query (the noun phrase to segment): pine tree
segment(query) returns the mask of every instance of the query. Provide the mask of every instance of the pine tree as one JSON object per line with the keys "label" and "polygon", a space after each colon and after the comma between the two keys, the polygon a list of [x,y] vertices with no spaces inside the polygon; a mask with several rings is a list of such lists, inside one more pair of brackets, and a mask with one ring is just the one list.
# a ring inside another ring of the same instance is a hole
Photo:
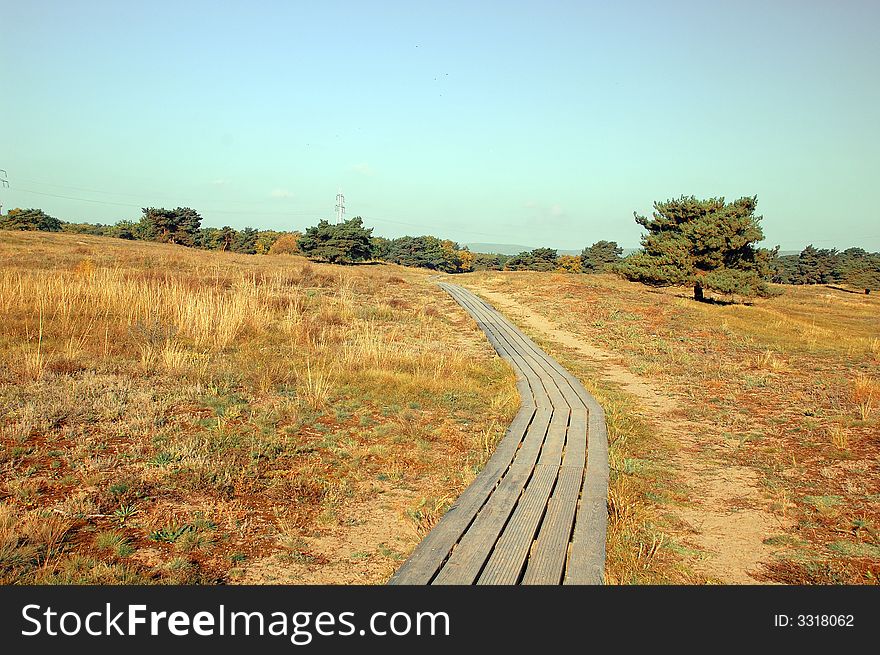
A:
{"label": "pine tree", "polygon": [[6,215],[0,216],[0,229],[10,230],[43,231],[58,232],[62,230],[63,222],[47,214],[41,209],[36,209],[32,208],[26,209],[15,208],[8,211]]}
{"label": "pine tree", "polygon": [[619,262],[623,251],[615,241],[600,240],[596,242],[591,246],[583,249],[580,258],[583,272],[588,273],[597,273],[607,269],[613,264]]}
{"label": "pine tree", "polygon": [[310,258],[335,263],[351,263],[368,260],[372,257],[372,245],[371,238],[372,228],[364,228],[361,217],[355,217],[339,224],[331,224],[325,220],[321,220],[317,226],[309,227],[306,231],[298,240],[298,246],[303,253]]}
{"label": "pine tree", "polygon": [[613,269],[628,279],[656,286],[693,285],[694,299],[703,301],[705,289],[751,297],[770,295],[766,281],[770,273],[769,265],[778,248],[774,251],[754,247],[764,236],[759,224],[761,218],[754,215],[757,197],[745,197],[727,204],[722,197],[704,200],[683,196],[679,199],[655,203],[652,218],[634,214],[637,223],[647,229],[641,240],[643,251],[625,259]]}

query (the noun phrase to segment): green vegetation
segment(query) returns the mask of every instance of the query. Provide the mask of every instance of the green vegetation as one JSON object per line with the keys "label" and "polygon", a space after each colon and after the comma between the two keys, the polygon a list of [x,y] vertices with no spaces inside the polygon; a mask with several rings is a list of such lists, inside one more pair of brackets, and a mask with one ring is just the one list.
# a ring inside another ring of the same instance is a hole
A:
{"label": "green vegetation", "polygon": [[849,248],[841,252],[835,249],[816,249],[813,245],[809,245],[797,255],[778,256],[773,263],[773,282],[788,284],[845,284],[854,288],[867,291],[880,289],[880,253],[869,253],[861,248]]}
{"label": "green vegetation", "polygon": [[518,271],[524,270],[541,271],[546,272],[556,270],[559,257],[557,250],[548,248],[538,248],[527,252],[522,252],[508,260],[505,266],[505,270]]}
{"label": "green vegetation", "polygon": [[0,229],[11,230],[45,231],[56,232],[61,231],[62,226],[62,222],[58,219],[48,215],[40,209],[17,209],[12,209],[4,216],[0,216]]}
{"label": "green vegetation", "polygon": [[652,219],[635,214],[636,222],[649,230],[642,238],[643,252],[632,255],[615,267],[615,271],[628,279],[654,286],[693,285],[695,300],[704,300],[703,289],[751,297],[768,295],[769,263],[776,252],[754,247],[764,236],[759,224],[761,218],[754,215],[757,197],[745,197],[727,204],[722,197],[703,200],[683,196],[679,199],[655,203]]}
{"label": "green vegetation", "polygon": [[450,273],[458,273],[473,270],[474,260],[473,254],[452,241],[426,235],[417,237],[406,236],[390,240],[379,237],[373,240],[376,258],[385,261],[402,265],[429,269]]}
{"label": "green vegetation", "polygon": [[373,249],[371,240],[372,234],[372,228],[364,228],[362,219],[358,216],[338,224],[331,224],[325,220],[321,220],[317,226],[309,227],[304,234],[298,240],[298,245],[301,252],[309,258],[330,263],[354,263],[372,259]]}
{"label": "green vegetation", "polygon": [[583,272],[588,273],[595,273],[607,271],[610,266],[620,261],[623,249],[619,247],[617,243],[612,241],[600,240],[582,251],[580,261]]}
{"label": "green vegetation", "polygon": [[40,209],[13,209],[0,217],[0,229],[50,231],[177,244],[190,247],[252,255],[302,254],[316,261],[342,263],[381,261],[453,274],[476,271],[528,271],[593,274],[613,271],[627,278],[655,286],[692,285],[696,299],[701,299],[705,289],[748,297],[766,294],[768,281],[785,284],[841,284],[862,291],[880,290],[880,255],[854,246],[843,251],[807,246],[800,254],[778,255],[778,251],[754,247],[764,237],[754,213],[756,198],[744,198],[727,204],[722,197],[707,200],[685,197],[656,204],[652,219],[636,216],[636,221],[649,231],[642,239],[643,250],[622,259],[623,250],[615,241],[599,240],[582,250],[580,255],[561,255],[554,249],[542,247],[515,254],[473,252],[451,240],[430,235],[389,238],[373,235],[359,216],[338,226],[322,219],[303,234],[297,231],[258,230],[254,228],[201,227],[202,217],[194,208],[143,208],[139,221],[121,220],[113,225],[65,222],[50,216]]}

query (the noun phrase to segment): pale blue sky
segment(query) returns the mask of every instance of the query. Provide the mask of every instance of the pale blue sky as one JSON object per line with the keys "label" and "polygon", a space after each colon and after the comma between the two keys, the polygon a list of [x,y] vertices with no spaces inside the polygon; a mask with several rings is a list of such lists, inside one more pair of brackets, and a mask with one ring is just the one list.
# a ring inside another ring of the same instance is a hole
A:
{"label": "pale blue sky", "polygon": [[880,177],[880,2],[645,2],[164,2],[0,2],[0,168],[7,169],[11,187],[0,191],[3,207],[37,206],[64,220],[102,222],[138,218],[140,206],[192,206],[201,212],[207,224],[296,230],[332,215],[337,189],[345,191],[348,216],[361,214],[380,236],[431,233],[463,242],[486,241],[576,249],[602,238],[636,247],[641,231],[631,212],[649,213],[653,201],[684,195],[737,197],[756,194],[768,245],[880,248],[880,216],[872,196]]}

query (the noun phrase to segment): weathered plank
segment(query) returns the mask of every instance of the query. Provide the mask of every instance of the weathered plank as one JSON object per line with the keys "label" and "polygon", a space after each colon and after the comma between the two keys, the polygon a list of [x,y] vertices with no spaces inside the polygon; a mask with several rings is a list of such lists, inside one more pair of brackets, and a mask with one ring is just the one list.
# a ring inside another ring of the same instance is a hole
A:
{"label": "weathered plank", "polygon": [[548,504],[548,509],[528,561],[528,566],[522,581],[523,585],[557,585],[561,583],[567,559],[568,551],[583,475],[583,468],[562,467],[552,496]]}
{"label": "weathered plank", "polygon": [[510,520],[496,544],[483,572],[478,579],[478,584],[484,585],[495,584],[515,584],[521,574],[539,524],[544,514],[558,470],[558,466],[542,465],[538,464]]}
{"label": "weathered plank", "polygon": [[607,440],[602,409],[580,382],[487,302],[458,285],[439,284],[470,314],[498,354],[515,369],[522,406],[486,466],[392,577],[389,584],[483,584],[594,584],[602,582],[607,494]]}

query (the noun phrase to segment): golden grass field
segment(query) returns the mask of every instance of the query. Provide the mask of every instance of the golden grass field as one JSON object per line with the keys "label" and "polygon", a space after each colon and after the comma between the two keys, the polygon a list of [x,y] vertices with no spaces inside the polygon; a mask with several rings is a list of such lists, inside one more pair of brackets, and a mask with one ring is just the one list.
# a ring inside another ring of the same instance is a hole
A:
{"label": "golden grass field", "polygon": [[[696,583],[724,581],[703,564],[715,555],[694,545],[705,516],[692,517],[694,505],[713,510],[730,535],[748,534],[747,521],[762,519],[756,547],[769,551],[750,575],[756,582],[877,584],[880,568],[880,298],[821,286],[775,286],[783,294],[749,304],[713,304],[693,302],[690,289],[653,289],[608,275],[580,275],[486,272],[457,276],[456,281],[496,300],[511,299],[547,323],[611,355],[607,363],[598,363],[525,324],[524,329],[583,381],[606,408],[611,446],[611,477],[607,579],[613,582],[655,583],[670,582]],[[751,490],[756,493],[725,494],[725,486]],[[608,377],[609,365],[624,384]]]}
{"label": "golden grass field", "polygon": [[[423,271],[390,265],[335,266],[310,263],[297,255],[247,256],[79,235],[1,232],[0,262],[0,583],[212,584],[217,583],[383,583],[480,469],[518,407],[514,375],[463,311]],[[750,534],[766,552],[751,576],[760,582],[876,584],[880,569],[880,299],[823,287],[780,287],[784,294],[745,306],[694,303],[688,289],[652,289],[607,275],[486,272],[453,276],[453,282],[518,303],[550,326],[612,358],[600,361],[550,332],[536,331],[503,305],[495,304],[583,381],[605,407],[612,449],[607,580],[612,583],[725,582],[693,527],[695,513],[709,508],[735,528],[757,516],[773,517]],[[722,491],[704,499],[701,478],[712,472]],[[755,495],[723,494],[728,483],[756,487]]]}
{"label": "golden grass field", "polygon": [[345,267],[313,264],[298,256],[246,256],[106,238],[3,231],[0,252],[0,583],[383,583],[484,463],[518,406],[514,376],[456,304],[421,272],[388,265]]}

